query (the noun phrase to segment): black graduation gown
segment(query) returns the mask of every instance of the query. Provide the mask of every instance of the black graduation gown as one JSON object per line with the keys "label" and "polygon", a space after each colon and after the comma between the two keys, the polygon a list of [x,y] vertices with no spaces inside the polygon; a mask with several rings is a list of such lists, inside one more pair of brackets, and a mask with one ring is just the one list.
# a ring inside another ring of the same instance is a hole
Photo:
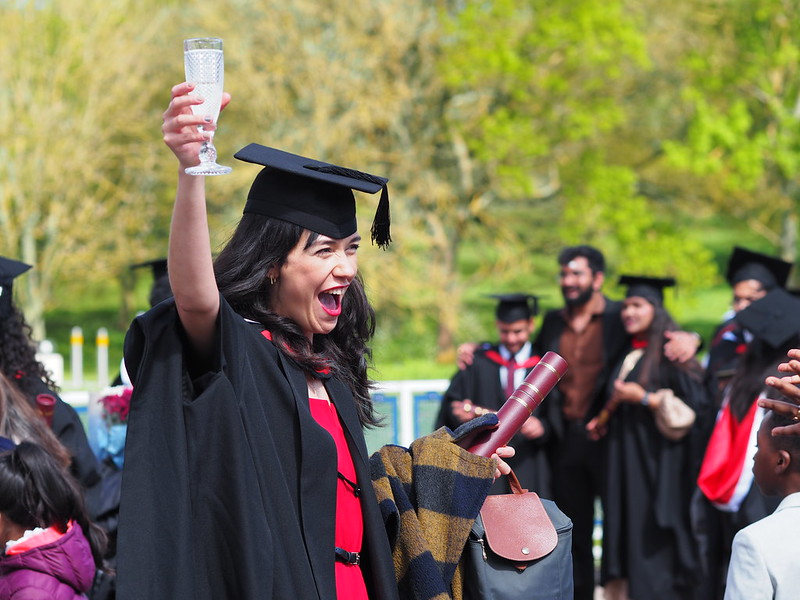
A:
{"label": "black graduation gown", "polygon": [[[336,454],[333,439],[311,417],[304,374],[263,337],[259,327],[246,323],[222,298],[212,370],[191,382],[188,375],[181,331],[172,300],[161,304],[134,322],[126,338],[125,357],[134,387],[127,439],[118,542],[118,599],[162,598],[166,600],[335,599],[334,544],[336,489]],[[388,541],[370,481],[367,450],[351,394],[342,384],[332,378],[325,384],[343,422],[362,493],[364,531],[362,567],[371,599],[396,599],[397,589]]]}
{"label": "black graduation gown", "polygon": [[[461,424],[454,416],[451,409],[451,401],[470,399],[477,405],[493,410],[500,409],[507,399],[500,381],[500,365],[486,356],[488,349],[498,353],[498,346],[492,346],[476,351],[472,365],[456,373],[442,399],[442,404],[436,426],[447,426],[453,431]],[[546,431],[542,437],[532,440],[518,434],[508,444],[516,449],[515,456],[507,461],[524,487],[544,498],[552,498],[551,472],[546,450],[552,434],[552,427],[549,421],[549,408],[554,400],[548,396],[533,413],[542,423]],[[499,494],[511,493],[506,477],[498,479],[490,493]]]}
{"label": "black graduation gown", "polygon": [[[744,330],[735,319],[731,319],[718,326],[713,335],[709,349],[706,370],[706,378],[708,391],[714,402],[714,412],[720,408],[724,395],[724,388],[730,381],[747,346]],[[707,425],[713,429],[713,421]]]}
{"label": "black graduation gown", "polygon": [[89,444],[84,426],[79,416],[73,407],[61,399],[59,395],[47,387],[45,383],[39,379],[34,379],[32,384],[34,391],[29,399],[32,406],[36,407],[35,397],[40,394],[49,394],[56,398],[54,409],[51,429],[60,442],[65,446],[72,456],[72,462],[71,469],[74,476],[87,490],[97,485],[101,478],[101,469],[100,464]]}
{"label": "black graduation gown", "polygon": [[[607,439],[607,483],[604,522],[602,581],[621,577],[629,580],[629,597],[633,600],[671,600],[690,597],[689,592],[699,573],[698,557],[691,536],[689,505],[695,482],[691,473],[691,449],[688,435],[678,442],[668,440],[658,432],[651,409],[642,405],[622,403],[610,418]],[[656,378],[651,377],[650,391],[667,388],[696,411],[707,402],[703,384],[665,360]],[[641,366],[641,360],[627,377],[625,381],[637,381]],[[619,365],[614,372],[614,379],[619,371]]]}

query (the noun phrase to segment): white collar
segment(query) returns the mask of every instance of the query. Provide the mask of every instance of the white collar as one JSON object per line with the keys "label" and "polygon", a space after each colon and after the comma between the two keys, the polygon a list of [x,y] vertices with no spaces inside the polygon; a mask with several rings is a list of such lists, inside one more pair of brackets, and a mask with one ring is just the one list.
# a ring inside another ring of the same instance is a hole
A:
{"label": "white collar", "polygon": [[800,492],[795,492],[785,497],[780,503],[776,509],[775,512],[788,508],[800,507]]}
{"label": "white collar", "polygon": [[[529,359],[531,355],[532,346],[530,341],[525,343],[525,344],[513,358],[514,358],[517,363],[523,362]],[[511,353],[502,343],[499,347],[499,351],[501,355],[504,359],[508,361],[512,357]]]}

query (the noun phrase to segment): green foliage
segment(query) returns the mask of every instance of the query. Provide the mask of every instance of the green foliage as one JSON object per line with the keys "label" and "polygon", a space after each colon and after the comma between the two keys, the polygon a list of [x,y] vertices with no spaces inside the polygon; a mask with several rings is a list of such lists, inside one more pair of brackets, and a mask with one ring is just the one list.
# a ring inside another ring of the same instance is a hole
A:
{"label": "green foliage", "polygon": [[[753,190],[764,175],[764,165],[761,158],[767,153],[769,141],[763,132],[752,134],[753,116],[743,100],[736,100],[722,112],[709,105],[701,96],[694,103],[695,114],[685,141],[677,142],[668,140],[664,142],[664,150],[668,158],[677,166],[698,175],[725,173],[724,184],[727,190]],[[782,162],[789,166],[791,153],[787,155]]]}
{"label": "green foliage", "polygon": [[[734,242],[794,256],[799,159],[800,27],[794,1],[621,0],[412,2],[395,0],[196,1],[62,0],[42,3],[0,2],[5,37],[0,48],[0,252],[36,265],[20,282],[18,299],[33,322],[43,313],[57,338],[77,323],[89,330],[102,320],[118,338],[146,295],[134,283],[127,265],[164,255],[175,176],[175,162],[160,141],[159,124],[172,85],[183,79],[180,40],[195,35],[219,35],[226,40],[226,86],[234,98],[222,116],[216,142],[223,157],[253,140],[391,177],[394,245],[387,253],[364,247],[362,268],[380,319],[377,357],[383,365],[419,357],[417,369],[448,370],[458,341],[492,336],[491,314],[482,295],[499,291],[545,293],[550,308],[560,304],[554,259],[562,244],[593,243],[607,252],[610,294],[618,273],[676,274],[681,284],[673,300],[676,316],[692,319],[707,308],[699,299],[721,284],[719,273]],[[209,218],[214,245],[225,242],[257,168],[230,161],[234,174],[208,182]],[[375,201],[369,197],[358,204],[362,224],[370,221]],[[711,323],[725,307],[721,294],[709,309]]]}
{"label": "green foliage", "polygon": [[[797,2],[775,2],[759,0],[744,0],[730,3],[710,3],[704,6],[705,17],[683,23],[695,43],[684,47],[678,61],[684,68],[681,99],[687,119],[684,133],[664,140],[663,147],[669,161],[680,169],[702,176],[711,176],[716,185],[707,189],[709,198],[718,208],[730,204],[733,195],[739,211],[748,214],[775,239],[782,239],[782,253],[789,258],[796,254],[792,230],[787,238],[786,215],[794,211],[799,199],[796,183],[800,156],[798,99],[800,92],[798,61],[800,54],[800,25],[796,18]],[[768,202],[774,212],[767,219],[762,208]]]}

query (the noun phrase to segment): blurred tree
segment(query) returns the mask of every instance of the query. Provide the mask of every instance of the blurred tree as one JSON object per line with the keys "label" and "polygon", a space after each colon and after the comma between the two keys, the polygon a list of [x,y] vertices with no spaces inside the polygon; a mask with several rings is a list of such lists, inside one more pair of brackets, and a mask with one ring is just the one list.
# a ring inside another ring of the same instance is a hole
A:
{"label": "blurred tree", "polygon": [[800,191],[797,180],[800,173],[800,25],[797,16],[800,5],[796,0],[739,0],[732,2],[694,0],[688,3],[692,18],[685,18],[679,27],[683,41],[675,66],[675,74],[684,81],[679,101],[683,126],[662,142],[667,159],[674,168],[688,175],[714,210],[735,216],[759,234],[772,247],[780,250],[785,258],[794,260],[797,250],[797,208],[800,203]]}
{"label": "blurred tree", "polygon": [[[56,2],[0,2],[4,34],[0,47],[0,200],[1,252],[37,266],[19,283],[20,300],[39,330],[42,312],[58,289],[61,303],[85,299],[86,283],[128,272],[126,265],[163,255],[174,188],[175,163],[159,139],[160,116],[169,101],[169,87],[182,80],[181,39],[216,34],[226,42],[226,87],[234,99],[221,118],[215,145],[234,167],[233,175],[208,180],[211,227],[216,243],[224,241],[239,216],[249,183],[258,169],[230,159],[235,150],[254,141],[390,177],[395,244],[385,253],[363,244],[363,268],[380,320],[382,342],[397,336],[417,351],[447,359],[456,339],[480,330],[484,321],[463,309],[490,292],[554,290],[555,254],[563,243],[591,242],[605,249],[615,270],[679,275],[684,291],[716,280],[706,240],[693,233],[692,218],[724,209],[774,244],[782,237],[787,251],[795,245],[780,226],[793,218],[796,173],[797,26],[792,12],[798,0],[681,0],[667,4],[649,0],[580,0],[552,3],[536,0],[404,2],[397,0],[221,0],[213,4],[191,0],[60,0]],[[372,219],[376,198],[358,202],[363,232]]]}
{"label": "blurred tree", "polygon": [[43,310],[52,297],[55,279],[83,282],[113,273],[113,267],[130,260],[136,243],[156,233],[151,228],[156,198],[152,195],[159,176],[155,156],[150,152],[157,129],[149,126],[153,96],[164,91],[153,87],[152,73],[158,69],[162,50],[157,41],[163,22],[162,3],[155,0],[66,0],[58,2],[1,3],[0,16],[4,25],[0,56],[3,67],[0,76],[0,224],[4,233],[0,246],[5,254],[36,266],[19,284],[20,300],[38,338],[44,335]]}
{"label": "blurred tree", "polygon": [[[450,349],[458,323],[460,289],[457,250],[470,224],[478,242],[490,239],[499,246],[503,238],[478,236],[490,218],[483,188],[469,184],[472,169],[464,140],[453,132],[446,119],[449,94],[436,69],[441,35],[436,7],[418,3],[330,0],[244,6],[239,14],[224,25],[240,32],[231,46],[237,79],[229,79],[228,90],[244,100],[228,109],[249,123],[248,131],[258,131],[265,143],[390,177],[395,244],[388,252],[362,262],[372,299],[381,316],[381,326],[408,334],[438,327],[440,348]],[[374,198],[358,203],[364,232],[374,213]],[[368,256],[377,252],[365,244],[362,252]]]}
{"label": "blurred tree", "polygon": [[620,271],[678,275],[688,289],[714,279],[711,255],[698,241],[688,239],[675,224],[676,214],[664,200],[644,195],[646,158],[653,152],[639,130],[653,100],[647,96],[647,81],[653,68],[649,45],[653,24],[626,1],[579,0],[567,3],[497,0],[490,2],[458,2],[450,16],[440,65],[459,109],[450,123],[467,141],[471,158],[498,199],[491,208],[495,216],[506,212],[526,243],[514,246],[517,253],[545,252],[553,257],[561,244],[592,243],[604,249],[611,263],[611,274]]}

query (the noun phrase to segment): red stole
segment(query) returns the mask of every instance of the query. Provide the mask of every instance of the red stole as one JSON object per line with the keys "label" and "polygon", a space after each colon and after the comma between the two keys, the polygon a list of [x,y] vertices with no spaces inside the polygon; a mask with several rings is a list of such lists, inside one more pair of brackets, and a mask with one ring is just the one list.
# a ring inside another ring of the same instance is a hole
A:
{"label": "red stole", "polygon": [[515,361],[513,356],[508,360],[504,359],[502,355],[497,350],[487,350],[484,355],[491,361],[507,369],[507,376],[505,388],[506,397],[510,397],[515,390],[514,380],[514,374],[517,369],[528,369],[536,365],[540,360],[540,356],[532,356],[520,364]]}
{"label": "red stole", "polygon": [[753,481],[752,464],[755,451],[755,436],[763,415],[755,400],[742,420],[738,421],[731,411],[727,398],[718,415],[714,429],[708,443],[698,478],[698,486],[711,503],[721,510],[736,512],[749,491]]}

